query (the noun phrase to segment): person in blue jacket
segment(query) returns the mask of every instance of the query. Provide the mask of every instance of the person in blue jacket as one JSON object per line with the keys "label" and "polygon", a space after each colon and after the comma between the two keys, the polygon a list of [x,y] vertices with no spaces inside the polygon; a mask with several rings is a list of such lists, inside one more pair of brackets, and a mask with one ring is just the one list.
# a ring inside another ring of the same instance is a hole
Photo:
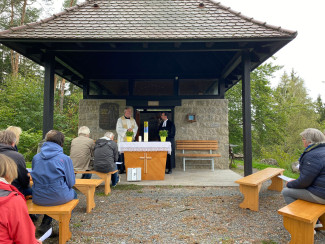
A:
{"label": "person in blue jacket", "polygon": [[[320,131],[313,128],[309,128],[300,133],[302,138],[302,142],[305,148],[299,159],[299,165],[300,175],[298,179],[287,182],[287,187],[282,190],[283,198],[288,205],[298,199],[299,199],[320,204],[325,204],[325,138],[324,134]],[[322,224],[318,221],[315,227],[322,227]]]}
{"label": "person in blue jacket", "polygon": [[[63,153],[64,136],[60,131],[52,130],[46,134],[44,144],[42,145],[40,153],[35,155],[32,161],[32,170],[31,175],[33,180],[32,193],[32,199],[35,204],[43,206],[54,206],[63,204],[77,198],[77,194],[72,188],[75,183],[75,176],[72,161],[69,156],[68,156]],[[52,218],[44,214],[44,217],[38,231],[41,234],[45,233],[51,226]]]}

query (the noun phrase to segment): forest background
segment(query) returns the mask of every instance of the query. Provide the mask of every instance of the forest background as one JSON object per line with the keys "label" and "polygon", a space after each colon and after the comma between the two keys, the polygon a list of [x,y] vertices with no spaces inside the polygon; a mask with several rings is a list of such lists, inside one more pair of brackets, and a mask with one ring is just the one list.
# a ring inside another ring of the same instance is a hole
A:
{"label": "forest background", "polygon": [[[252,121],[252,136],[253,160],[257,161],[264,158],[271,158],[276,159],[281,167],[289,168],[291,163],[297,160],[303,149],[299,134],[306,128],[316,128],[325,131],[325,105],[320,96],[314,101],[308,95],[303,78],[299,77],[299,71],[292,70],[290,74],[283,72],[277,87],[271,87],[271,80],[276,72],[284,67],[275,65],[271,62],[266,62],[251,73]],[[0,129],[4,129],[11,125],[18,126],[23,129],[19,145],[19,150],[25,157],[26,161],[30,161],[35,154],[39,143],[42,139],[43,90],[44,76],[44,69],[40,66],[0,44]],[[58,76],[55,76],[55,91],[54,128],[63,132],[66,137],[64,149],[69,156],[69,146],[72,139],[77,136],[78,124],[78,113],[79,101],[82,97],[82,90]],[[45,16],[53,4],[53,0],[5,0],[0,3],[0,31],[15,26],[37,21]],[[226,93],[226,97],[229,101],[229,144],[237,145],[234,149],[235,153],[240,153],[243,149],[242,93],[242,86],[240,81]],[[61,9],[76,5],[76,0],[65,0]]]}

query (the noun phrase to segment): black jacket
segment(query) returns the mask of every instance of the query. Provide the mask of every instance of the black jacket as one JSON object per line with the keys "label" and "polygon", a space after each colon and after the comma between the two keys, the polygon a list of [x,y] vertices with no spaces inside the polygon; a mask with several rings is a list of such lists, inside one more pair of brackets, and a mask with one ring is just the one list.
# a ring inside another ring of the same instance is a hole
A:
{"label": "black jacket", "polygon": [[0,144],[0,153],[5,155],[9,157],[14,160],[17,165],[18,171],[18,178],[13,181],[11,185],[14,185],[21,193],[23,189],[27,189],[29,187],[30,179],[26,166],[25,160],[22,154],[18,153],[12,146],[4,144]]}
{"label": "black jacket", "polygon": [[289,188],[306,189],[315,195],[325,200],[325,143],[317,145],[311,146],[307,151],[303,153],[300,159],[300,166],[299,164],[300,175],[298,179],[287,183],[287,187]]}
{"label": "black jacket", "polygon": [[173,122],[169,120],[167,120],[166,125],[166,127],[162,127],[163,123],[163,120],[159,126],[159,131],[162,130],[166,130],[168,131],[168,135],[166,139],[166,141],[170,141],[174,140],[175,134],[176,134],[176,130],[175,126]]}
{"label": "black jacket", "polygon": [[106,173],[111,172],[117,170],[116,164],[115,163],[118,159],[118,148],[116,142],[115,142],[111,140],[102,139],[98,139],[95,144],[94,153],[94,170],[99,172]]}

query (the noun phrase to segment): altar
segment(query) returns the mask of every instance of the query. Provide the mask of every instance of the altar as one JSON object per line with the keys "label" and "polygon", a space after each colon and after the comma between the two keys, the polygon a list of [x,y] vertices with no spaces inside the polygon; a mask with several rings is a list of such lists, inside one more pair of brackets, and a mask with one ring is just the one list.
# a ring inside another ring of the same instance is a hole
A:
{"label": "altar", "polygon": [[158,142],[119,142],[119,153],[124,153],[124,160],[125,164],[126,172],[127,173],[128,168],[141,168],[141,174],[142,180],[164,180],[167,154],[171,154],[171,142]]}

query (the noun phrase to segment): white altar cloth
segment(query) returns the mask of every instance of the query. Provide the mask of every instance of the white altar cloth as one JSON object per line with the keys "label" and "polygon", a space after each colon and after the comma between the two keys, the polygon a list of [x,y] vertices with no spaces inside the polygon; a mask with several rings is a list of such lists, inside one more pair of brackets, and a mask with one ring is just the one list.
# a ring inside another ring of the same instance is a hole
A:
{"label": "white altar cloth", "polygon": [[150,142],[120,142],[118,146],[118,149],[120,153],[124,153],[126,151],[167,151],[168,154],[171,154],[171,142],[161,142],[154,141]]}

